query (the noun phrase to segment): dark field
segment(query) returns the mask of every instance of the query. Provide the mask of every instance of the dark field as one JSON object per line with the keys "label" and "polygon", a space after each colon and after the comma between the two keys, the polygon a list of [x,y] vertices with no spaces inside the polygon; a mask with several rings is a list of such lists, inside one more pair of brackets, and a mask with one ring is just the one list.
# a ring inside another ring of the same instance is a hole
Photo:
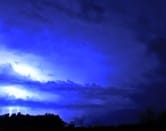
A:
{"label": "dark field", "polygon": [[71,130],[78,129],[120,129],[166,129],[166,112],[161,112],[157,117],[153,117],[153,115],[149,113],[143,114],[145,115],[141,117],[140,123],[136,124],[121,125],[115,126],[112,125],[108,126],[97,126],[82,127],[78,127],[73,124],[67,123],[62,120],[58,115],[51,114],[39,115],[33,116],[26,114],[28,115],[24,115],[20,113],[16,114],[12,114],[11,117],[9,114],[1,115],[0,118],[0,129],[1,131],[12,130],[40,130],[38,131],[43,130],[52,131],[58,129],[73,129]]}

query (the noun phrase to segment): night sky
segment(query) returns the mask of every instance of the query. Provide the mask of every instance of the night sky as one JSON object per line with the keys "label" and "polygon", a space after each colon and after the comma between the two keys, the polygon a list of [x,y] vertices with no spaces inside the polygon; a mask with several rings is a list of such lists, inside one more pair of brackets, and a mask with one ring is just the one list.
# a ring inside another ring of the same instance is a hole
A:
{"label": "night sky", "polygon": [[61,118],[68,122],[75,121],[79,124],[89,125],[99,125],[118,124],[132,122],[136,122],[140,112],[150,108],[156,111],[160,111],[166,109],[166,27],[166,0],[69,0],[0,0],[0,114],[20,112],[37,115],[38,114],[51,113],[59,114]]}

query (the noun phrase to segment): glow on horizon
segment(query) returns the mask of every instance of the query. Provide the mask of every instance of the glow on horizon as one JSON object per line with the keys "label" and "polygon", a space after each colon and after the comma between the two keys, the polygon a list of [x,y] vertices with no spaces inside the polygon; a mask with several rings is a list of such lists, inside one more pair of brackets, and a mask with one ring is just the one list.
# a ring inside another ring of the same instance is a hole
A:
{"label": "glow on horizon", "polygon": [[9,114],[9,115],[13,115],[11,114],[20,112],[20,107],[8,107],[9,112],[8,110]]}
{"label": "glow on horizon", "polygon": [[20,112],[22,114],[27,114],[29,109],[28,107],[21,106],[15,105],[17,106],[6,106],[1,108],[1,114],[4,114],[9,113],[10,116],[15,113],[16,114]]}

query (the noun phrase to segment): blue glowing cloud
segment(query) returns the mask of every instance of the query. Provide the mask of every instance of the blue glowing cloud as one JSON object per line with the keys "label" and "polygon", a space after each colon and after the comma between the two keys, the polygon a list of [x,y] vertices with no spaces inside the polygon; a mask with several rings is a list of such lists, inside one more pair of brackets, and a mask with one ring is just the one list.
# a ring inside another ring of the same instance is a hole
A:
{"label": "blue glowing cloud", "polygon": [[[93,3],[89,3],[93,8],[88,8],[91,14],[81,13],[82,9],[81,2],[84,7],[88,5],[88,1],[78,1],[72,0],[72,5],[65,0],[61,1],[45,0],[36,1],[34,0],[6,0],[0,2],[0,91],[1,113],[10,112],[10,113],[20,111],[24,113],[38,114],[48,112],[58,113],[65,119],[70,121],[77,117],[81,117],[92,118],[91,121],[95,122],[107,123],[103,120],[108,120],[116,111],[128,113],[138,109],[145,108],[150,103],[155,106],[151,100],[152,96],[156,101],[166,99],[162,93],[164,89],[155,96],[156,89],[153,85],[157,81],[155,76],[152,83],[152,76],[147,78],[146,76],[156,71],[161,65],[161,61],[159,58],[159,50],[157,56],[154,48],[152,53],[147,53],[152,44],[148,40],[152,38],[155,34],[147,29],[138,26],[140,30],[135,30],[128,26],[133,22],[132,28],[136,24],[140,11],[140,7],[137,7],[138,3],[132,2],[120,1],[124,4],[119,5],[119,2],[97,1]],[[146,36],[147,41],[141,42],[137,40],[138,34]],[[165,57],[162,56],[163,68],[165,64]],[[144,6],[143,7],[145,12],[150,15]],[[143,100],[148,95],[149,99]],[[143,5],[149,5],[147,1]],[[100,15],[96,15],[97,11]],[[162,105],[166,104],[163,101]],[[134,8],[127,8],[128,6]]]}

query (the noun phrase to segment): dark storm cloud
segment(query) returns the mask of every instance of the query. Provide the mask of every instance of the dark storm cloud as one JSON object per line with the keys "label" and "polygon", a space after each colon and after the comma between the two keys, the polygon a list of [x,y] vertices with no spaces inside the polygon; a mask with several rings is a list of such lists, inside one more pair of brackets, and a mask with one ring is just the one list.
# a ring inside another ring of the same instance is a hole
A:
{"label": "dark storm cloud", "polygon": [[[160,79],[164,81],[166,80],[166,75],[165,60],[166,52],[165,54],[166,46],[165,47],[166,39],[166,28],[165,24],[166,20],[166,13],[165,5],[166,7],[166,2],[162,0],[158,1],[153,1],[151,4],[147,2],[146,7],[143,7],[140,5],[144,10],[144,13],[138,17],[136,23],[134,23],[136,28],[132,29],[135,30],[137,32],[136,37],[137,37],[143,40],[143,45],[144,43],[147,47],[147,52],[145,52],[149,55],[155,55],[159,63],[159,65],[154,72],[154,75],[156,75],[156,79],[162,78]],[[151,74],[151,72],[148,73]]]}
{"label": "dark storm cloud", "polygon": [[[131,8],[127,8],[126,4],[120,4],[118,5],[122,5],[120,7],[123,5],[122,9],[126,10],[125,11],[120,13],[119,16],[120,17],[126,17],[127,19],[122,20],[123,25],[128,25],[129,29],[132,29],[134,33],[135,32],[134,36],[138,38],[137,40],[141,41],[143,45],[144,44],[147,45],[148,51],[153,51],[150,53],[153,53],[159,57],[159,61],[161,61],[161,57],[164,58],[165,54],[163,54],[165,49],[166,49],[165,45],[166,29],[165,23],[166,23],[166,13],[165,5],[166,7],[166,2],[165,0],[153,1],[147,1],[149,0],[145,1],[133,2],[131,2],[127,5],[132,7]],[[127,20],[128,18],[128,22]]]}
{"label": "dark storm cloud", "polygon": [[166,79],[166,51],[165,53],[166,47],[166,36],[164,37],[158,37],[153,39],[148,43],[149,45],[148,53],[151,54],[157,55],[156,56],[158,59],[160,63],[160,66],[157,70],[156,74],[159,74]]}
{"label": "dark storm cloud", "polygon": [[[2,9],[6,9],[6,14],[11,13],[15,15],[13,16],[8,15],[7,17],[3,18],[6,24],[6,25],[13,26],[24,26],[26,29],[25,25],[28,24],[34,27],[35,29],[35,26],[44,25],[42,24],[49,26],[50,23],[52,25],[56,23],[54,23],[54,19],[55,15],[60,14],[58,15],[63,15],[71,17],[72,19],[75,18],[76,20],[80,20],[80,19],[84,21],[93,22],[93,23],[103,21],[104,17],[104,9],[99,2],[91,2],[87,0],[78,0],[80,1],[73,0],[69,2],[65,0],[61,1],[53,0],[42,0],[38,1],[28,0],[21,0],[23,1],[16,0],[14,1],[8,0],[4,2],[1,2]],[[16,20],[15,16],[18,16]],[[11,3],[11,5],[9,4],[7,3]]]}
{"label": "dark storm cloud", "polygon": [[152,82],[152,84],[147,86],[148,85],[143,85],[138,88],[142,88],[142,92],[141,93],[137,93],[133,95],[129,95],[130,99],[131,99],[137,103],[139,106],[140,104],[140,110],[153,109],[151,110],[158,111],[164,110],[166,109],[166,105],[165,98],[166,100],[165,92],[165,88],[166,84],[161,82],[156,83]]}
{"label": "dark storm cloud", "polygon": [[139,42],[137,43],[140,44],[144,45],[146,49],[145,52],[145,56],[154,56],[153,59],[155,59],[155,56],[159,64],[156,68],[156,69],[148,71],[143,74],[147,75],[149,78],[153,78],[148,82],[160,79],[164,81],[165,81],[166,77],[166,70],[165,66],[166,56],[165,52],[166,48],[165,46],[166,40],[166,25],[165,27],[166,19],[166,10],[165,5],[166,7],[166,2],[165,0],[153,1],[143,1],[145,0],[137,1],[133,1],[129,0],[125,1],[121,0],[121,1],[114,2],[112,1],[110,5],[107,5],[113,8],[109,8],[111,12],[116,14],[117,18],[116,16],[113,21],[120,25],[119,26],[123,27],[123,25],[127,29],[132,31],[133,32],[132,37],[136,39],[134,40]]}
{"label": "dark storm cloud", "polygon": [[[73,0],[69,2],[65,0],[61,1],[45,0],[38,1],[34,1],[30,0],[32,1],[28,1],[31,6],[31,7],[35,12],[30,14],[29,16],[30,16],[34,19],[38,19],[39,21],[43,21],[47,22],[48,21],[47,16],[41,15],[41,10],[50,11],[54,14],[55,13],[57,12],[61,14],[64,14],[73,18],[89,21],[87,22],[98,22],[103,21],[104,12],[104,8],[96,2],[93,1],[93,2],[86,0],[78,0],[80,1]],[[25,14],[23,15],[26,15],[26,12],[24,12]]]}

